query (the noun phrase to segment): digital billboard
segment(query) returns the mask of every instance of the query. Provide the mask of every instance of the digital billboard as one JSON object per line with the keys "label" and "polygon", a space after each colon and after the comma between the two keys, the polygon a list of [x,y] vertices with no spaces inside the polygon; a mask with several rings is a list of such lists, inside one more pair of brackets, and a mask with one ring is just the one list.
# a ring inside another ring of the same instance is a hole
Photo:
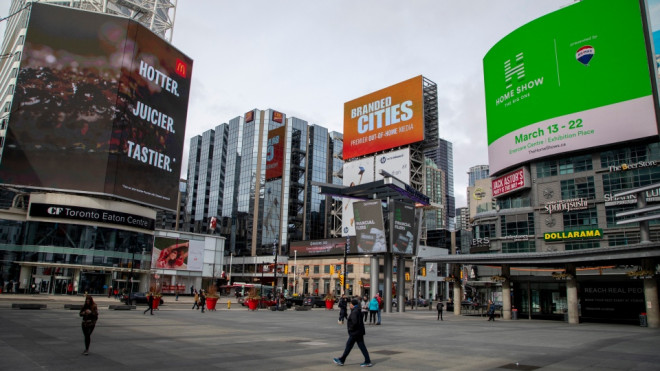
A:
{"label": "digital billboard", "polygon": [[345,103],[344,108],[344,135],[343,156],[345,160],[412,143],[424,141],[423,77],[421,75],[369,94]]}
{"label": "digital billboard", "polygon": [[[356,186],[374,181],[374,157],[368,157],[344,163],[343,168],[343,185],[349,187]],[[343,208],[342,215],[342,236],[355,235],[355,227],[353,215],[353,204],[355,200],[348,198],[343,198],[342,201]]]}
{"label": "digital billboard", "polygon": [[[346,248],[346,238],[333,238],[329,239],[300,241],[292,241],[290,244],[289,253],[289,257],[329,256],[343,256]],[[348,254],[357,254],[357,246],[355,241],[355,237],[350,237]]]}
{"label": "digital billboard", "polygon": [[405,149],[396,150],[377,155],[375,159],[375,180],[381,180],[385,177],[381,173],[381,169],[407,184],[410,185],[410,148],[403,148]]}
{"label": "digital billboard", "polygon": [[156,236],[154,240],[154,246],[152,254],[152,269],[168,269],[179,270],[202,271],[203,265],[204,241],[190,240],[161,237]]}
{"label": "digital billboard", "polygon": [[268,136],[266,168],[266,180],[268,180],[281,177],[283,172],[284,163],[285,126],[283,126],[269,131]]}
{"label": "digital billboard", "polygon": [[492,175],[504,169],[541,157],[659,135],[652,94],[651,75],[641,9],[638,1],[620,0],[610,1],[584,0],[537,19],[517,29],[497,43],[483,58],[490,167]]}
{"label": "digital billboard", "polygon": [[166,209],[176,209],[192,68],[192,60],[143,26],[125,18],[62,7],[35,3],[31,10],[0,167],[0,183],[38,188],[111,195]]}
{"label": "digital billboard", "polygon": [[413,255],[415,252],[415,248],[417,241],[417,226],[419,225],[416,220],[415,213],[415,206],[411,204],[395,201],[392,202],[393,210],[393,219],[391,220],[392,242],[392,252],[396,254],[409,255]]}
{"label": "digital billboard", "polygon": [[387,242],[385,232],[381,200],[371,200],[367,201],[355,202],[353,205],[357,246],[358,253],[383,253],[387,252]]}

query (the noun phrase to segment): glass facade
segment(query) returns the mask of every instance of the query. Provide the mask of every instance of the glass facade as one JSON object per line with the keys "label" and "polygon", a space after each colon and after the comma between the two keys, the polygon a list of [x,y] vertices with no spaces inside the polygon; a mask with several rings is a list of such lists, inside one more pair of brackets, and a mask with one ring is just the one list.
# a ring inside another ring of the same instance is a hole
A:
{"label": "glass facade", "polygon": [[[192,221],[189,227],[192,232],[207,232],[210,217],[219,216],[216,232],[227,238],[226,252],[239,256],[254,256],[273,255],[275,246],[279,246],[278,254],[287,254],[287,248],[290,241],[328,238],[331,234],[330,204],[313,183],[342,182],[339,173],[343,163],[341,156],[341,135],[331,140],[327,129],[317,125],[310,125],[306,121],[271,110],[252,110],[245,115],[251,117],[248,123],[244,117],[236,117],[228,122],[191,139],[191,153],[189,159],[188,183],[195,191],[186,203],[186,210]],[[269,133],[275,136],[274,129],[284,133],[282,175],[266,174]]]}

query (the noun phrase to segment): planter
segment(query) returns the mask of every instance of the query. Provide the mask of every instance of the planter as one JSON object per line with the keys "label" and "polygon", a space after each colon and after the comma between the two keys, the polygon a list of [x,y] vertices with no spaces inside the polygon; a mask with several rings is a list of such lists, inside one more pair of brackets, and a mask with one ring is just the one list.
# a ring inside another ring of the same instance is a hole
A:
{"label": "planter", "polygon": [[159,297],[154,297],[152,303],[152,307],[155,311],[159,307],[161,298]]}
{"label": "planter", "polygon": [[334,301],[332,300],[327,300],[326,299],[325,304],[327,310],[332,310],[334,305]]}
{"label": "planter", "polygon": [[245,300],[249,310],[253,310],[251,311],[257,310],[257,308],[259,301],[257,300],[251,299]]}
{"label": "planter", "polygon": [[216,306],[219,299],[220,298],[211,297],[207,297],[206,300],[206,308],[209,310],[214,311],[216,310]]}

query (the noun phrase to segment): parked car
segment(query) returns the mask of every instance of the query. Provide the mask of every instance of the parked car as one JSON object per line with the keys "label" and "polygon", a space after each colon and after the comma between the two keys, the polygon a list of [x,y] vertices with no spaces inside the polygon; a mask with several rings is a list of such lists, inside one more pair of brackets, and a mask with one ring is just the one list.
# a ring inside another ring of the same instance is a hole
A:
{"label": "parked car", "polygon": [[[261,308],[265,308],[276,305],[276,301],[273,299],[268,299],[268,298],[264,296],[259,300],[259,304],[258,307]],[[238,301],[242,306],[247,306],[246,302],[248,299],[248,297],[240,297],[239,296]]]}
{"label": "parked car", "polygon": [[[130,294],[130,301],[129,298],[129,294],[126,294],[122,295],[122,301],[128,303],[132,305],[143,304],[147,305],[147,294],[143,292],[135,292]],[[165,302],[164,301],[162,297],[160,297],[160,303],[161,305]]]}
{"label": "parked car", "polygon": [[303,306],[304,304],[304,298],[301,296],[295,296],[293,297],[286,297],[286,304],[288,308],[290,308],[295,305],[296,306]]}
{"label": "parked car", "polygon": [[325,306],[325,301],[323,297],[321,296],[309,296],[304,298],[303,303],[304,306],[311,306],[312,308],[316,307],[320,308],[324,308]]}

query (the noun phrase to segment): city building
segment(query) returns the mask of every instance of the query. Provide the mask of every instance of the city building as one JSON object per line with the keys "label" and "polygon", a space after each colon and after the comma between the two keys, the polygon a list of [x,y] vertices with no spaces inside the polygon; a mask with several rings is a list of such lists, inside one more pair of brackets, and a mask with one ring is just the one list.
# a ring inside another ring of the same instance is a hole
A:
{"label": "city building", "polygon": [[456,209],[456,226],[458,230],[467,230],[471,229],[469,210],[469,208],[467,207],[461,207]]}
{"label": "city building", "polygon": [[424,155],[434,161],[439,169],[443,171],[446,177],[444,184],[444,201],[442,203],[446,212],[444,217],[445,221],[444,224],[448,230],[455,230],[455,200],[454,191],[453,168],[453,144],[445,139],[439,138],[437,140],[437,146],[433,146],[432,148],[425,150]]}
{"label": "city building", "polygon": [[[490,179],[476,180],[468,191],[471,216],[473,220],[470,254],[432,260],[436,262],[452,262],[452,277],[466,277],[472,292],[464,294],[461,285],[454,285],[455,300],[464,295],[482,303],[489,299],[502,301],[504,318],[510,318],[513,308],[519,317],[565,320],[572,324],[587,321],[624,322],[638,324],[640,312],[647,316],[649,327],[659,327],[657,277],[660,249],[660,226],[656,203],[660,201],[660,143],[658,136],[656,81],[648,72],[654,70],[647,40],[654,40],[645,30],[660,28],[660,20],[651,17],[652,27],[646,27],[647,14],[644,3],[622,2],[607,4],[592,0],[584,0],[537,19],[515,30],[491,48],[484,58],[484,67],[488,129]],[[557,40],[557,26],[580,20],[590,17],[590,34],[601,36],[610,28],[608,18],[625,25],[617,29],[615,38],[602,45],[574,30],[568,30],[560,37],[576,41],[552,47],[552,40]],[[594,55],[595,48],[627,49],[624,66],[618,57],[601,56],[593,75],[582,74]],[[557,56],[557,60],[534,72],[529,66],[541,66],[549,55]],[[545,76],[543,87],[537,86],[539,76]],[[558,70],[561,75],[561,90],[556,79]],[[586,102],[580,99],[586,95],[593,97]],[[618,74],[624,68],[625,76]]]}
{"label": "city building", "polygon": [[[180,191],[179,178],[190,86],[192,59],[168,44],[173,24],[175,6],[172,2],[130,1],[12,1],[2,46],[3,59],[0,71],[0,85],[3,89],[0,140],[2,155],[0,159],[0,230],[0,271],[3,288],[8,291],[65,294],[105,294],[111,288],[129,292],[159,290],[166,285],[201,285],[204,272],[212,279],[213,275],[205,264],[215,265],[216,261],[205,261],[206,250],[222,251],[225,240],[217,236],[175,235],[173,245],[160,245],[156,224],[168,226],[176,222]],[[116,30],[116,38],[103,40],[103,48],[97,48],[102,28]],[[161,80],[169,83],[156,93],[156,70]],[[145,119],[157,114],[162,125],[157,126]],[[111,63],[118,52],[123,54],[121,65]],[[187,256],[198,253],[195,263],[189,266]],[[158,245],[162,254],[153,255],[154,245]],[[155,267],[162,269],[156,280]]]}
{"label": "city building", "polygon": [[475,182],[478,180],[488,178],[489,176],[489,165],[475,165],[477,166],[470,167],[468,173],[469,183],[468,181],[468,186],[475,186]]}
{"label": "city building", "polygon": [[[264,272],[272,272],[273,256],[278,255],[278,272],[282,272],[287,263],[289,241],[309,240],[326,238],[337,232],[338,220],[331,212],[333,199],[321,194],[315,183],[340,182],[342,138],[340,133],[331,133],[325,128],[271,109],[263,110],[254,109],[191,139],[187,185],[189,191],[186,203],[186,221],[184,229],[198,233],[216,234],[225,237],[227,242],[225,254],[233,256],[231,262],[232,280],[242,282],[262,281],[271,284],[275,276]],[[276,286],[283,287],[284,283],[282,273]]]}

